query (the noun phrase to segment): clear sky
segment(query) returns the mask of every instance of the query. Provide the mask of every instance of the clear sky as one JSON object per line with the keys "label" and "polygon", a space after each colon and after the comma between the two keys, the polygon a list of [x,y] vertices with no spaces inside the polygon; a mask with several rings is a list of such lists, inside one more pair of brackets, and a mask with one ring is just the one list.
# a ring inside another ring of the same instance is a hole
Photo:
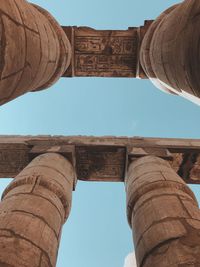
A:
{"label": "clear sky", "polygon": [[[76,78],[72,79],[62,79],[53,87],[45,91],[27,94],[7,104],[0,108],[0,134],[10,134],[33,135],[43,134],[56,135],[100,135],[169,137],[200,138],[200,125],[198,121],[200,114],[200,107],[182,98],[160,92],[148,80],[99,78]],[[79,182],[73,197],[73,204],[70,217],[63,230],[62,240],[60,248],[57,267],[123,267],[125,256],[133,250],[131,232],[126,221],[124,184],[114,183],[93,183]],[[63,25],[89,26],[98,29],[125,29],[130,26],[138,26],[143,24],[144,19],[152,19],[159,15],[161,11],[179,1],[173,0],[141,0],[137,1],[131,0],[78,0],[74,1],[54,0],[31,0],[49,10],[57,19]],[[192,187],[200,201],[199,186]],[[2,191],[8,180],[1,180],[1,187]]]}

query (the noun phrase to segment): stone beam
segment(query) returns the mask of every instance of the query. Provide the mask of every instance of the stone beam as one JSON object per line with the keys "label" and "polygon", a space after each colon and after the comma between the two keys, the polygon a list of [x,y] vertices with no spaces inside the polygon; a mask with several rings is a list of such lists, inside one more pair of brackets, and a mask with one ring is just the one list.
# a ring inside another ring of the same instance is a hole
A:
{"label": "stone beam", "polygon": [[62,27],[71,43],[72,51],[72,58],[70,66],[64,74],[63,77],[125,77],[134,78],[138,77],[143,78],[147,78],[141,67],[139,60],[139,53],[140,45],[146,32],[153,21],[145,21],[144,26],[138,27],[131,27],[126,30],[97,30],[87,27]]}
{"label": "stone beam", "polygon": [[45,153],[59,153],[69,160],[76,170],[78,180],[92,181],[124,182],[128,163],[141,157],[152,155],[165,159],[170,163],[172,167],[186,183],[193,183],[200,184],[200,140],[190,139],[149,138],[135,137],[131,138],[121,137],[95,137],[73,136],[69,137],[61,136],[0,136],[0,178],[10,177],[14,177],[22,170],[36,157]]}
{"label": "stone beam", "polygon": [[169,8],[154,20],[145,21],[144,25],[140,27],[131,27],[126,30],[96,30],[88,27],[60,26],[50,13],[39,6],[29,3],[25,0],[1,0],[0,7],[1,14],[0,27],[2,47],[0,54],[1,59],[0,70],[0,105],[4,104],[27,92],[33,92],[45,89],[52,85],[61,77],[115,77],[138,78],[149,78],[155,86],[166,92],[183,96],[200,105],[200,88],[198,47],[199,41],[199,29],[200,21],[199,17],[200,7],[199,0],[190,1],[186,0]]}
{"label": "stone beam", "polygon": [[86,27],[61,27],[52,15],[48,11],[37,5],[32,4],[25,0],[2,0],[0,4],[1,19],[0,22],[0,28],[2,47],[0,54],[1,58],[0,71],[0,106],[28,92],[33,92],[45,89],[54,84],[61,76],[66,77],[87,77],[91,76],[102,77],[147,77],[143,70],[139,61],[139,48],[144,36],[152,21],[146,21],[144,26],[130,28],[127,30],[96,30]]}

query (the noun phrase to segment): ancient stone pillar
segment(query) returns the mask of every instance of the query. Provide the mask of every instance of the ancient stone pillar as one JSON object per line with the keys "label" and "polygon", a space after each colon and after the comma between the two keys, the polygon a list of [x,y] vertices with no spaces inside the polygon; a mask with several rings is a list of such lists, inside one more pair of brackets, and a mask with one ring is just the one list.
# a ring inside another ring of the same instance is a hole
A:
{"label": "ancient stone pillar", "polygon": [[200,98],[200,82],[199,67],[200,63],[199,50],[199,43],[200,33],[199,29],[200,25],[200,0],[186,0],[181,3],[172,7],[167,10],[152,23],[143,40],[141,48],[140,59],[142,65],[148,77],[161,89],[189,98],[195,102],[194,96]]}
{"label": "ancient stone pillar", "polygon": [[1,16],[0,21],[0,37],[1,41],[0,58],[0,105],[5,103],[27,92],[40,90],[48,87],[57,81],[63,74],[69,66],[71,57],[71,49],[69,41],[66,35],[59,24],[56,21],[48,12],[40,7],[29,3],[25,0],[0,0],[0,7]]}
{"label": "ancient stone pillar", "polygon": [[130,164],[126,180],[127,202],[127,212],[129,224],[132,227],[138,267],[173,267],[200,266],[200,214],[197,202],[194,195],[190,189],[165,160],[152,156],[147,156],[136,160]]}
{"label": "ancient stone pillar", "polygon": [[53,153],[41,155],[34,159],[13,181],[7,188],[4,193],[0,207],[0,267],[56,267],[56,262],[58,249],[62,227],[69,214],[71,205],[71,199],[74,180],[74,171],[70,162],[61,155]]}

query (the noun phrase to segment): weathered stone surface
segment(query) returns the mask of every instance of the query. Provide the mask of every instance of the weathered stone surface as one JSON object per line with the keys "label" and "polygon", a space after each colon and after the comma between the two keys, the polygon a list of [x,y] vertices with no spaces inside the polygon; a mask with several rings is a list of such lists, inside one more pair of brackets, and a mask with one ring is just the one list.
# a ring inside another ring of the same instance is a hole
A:
{"label": "weathered stone surface", "polygon": [[[173,168],[186,183],[200,184],[200,140],[196,139],[181,139],[159,138],[149,138],[135,137],[131,138],[121,137],[97,137],[75,136],[0,136],[0,178],[10,177],[14,177],[34,158],[41,154],[48,153],[57,153],[62,155],[69,160],[76,170],[77,175],[77,179],[88,181],[96,181],[123,182],[126,172],[126,167],[129,161],[145,156],[152,155],[168,160]],[[74,185],[75,188],[76,179]]]}
{"label": "weathered stone surface", "polygon": [[6,144],[0,144],[0,176],[3,177],[13,177],[17,175],[20,171],[28,165],[29,161],[29,153],[28,155],[29,150],[28,146],[25,144],[21,143],[15,144],[10,143]]}
{"label": "weathered stone surface", "polygon": [[200,97],[200,85],[199,66],[200,62],[199,57],[199,41],[200,35],[199,31],[200,19],[199,15],[200,9],[200,5],[199,0],[189,1],[191,0],[186,0],[181,3],[170,8],[158,17],[150,27],[145,36],[142,44],[140,58],[143,68],[150,79],[157,84],[160,89],[173,93],[187,97],[194,101],[196,100],[190,96]]}
{"label": "weathered stone surface", "polygon": [[63,28],[71,44],[73,52],[70,66],[64,74],[63,77],[112,77],[147,78],[147,77],[143,70],[139,60],[139,56],[138,52],[142,41],[152,21],[145,21],[144,25],[140,27],[130,27],[126,30],[97,30],[89,27],[63,26]]}
{"label": "weathered stone surface", "polygon": [[88,180],[88,177],[90,177],[90,180],[97,181],[123,181],[125,172],[126,156],[126,147],[109,146],[105,147],[106,146],[96,146],[76,146],[76,152],[77,174],[80,180]]}
{"label": "weathered stone surface", "polygon": [[180,177],[176,174],[167,161],[153,156],[146,156],[130,163],[126,180],[127,204],[127,212],[129,224],[132,227],[137,259],[138,267],[159,267],[196,266],[200,266],[200,214],[197,202],[193,193]]}
{"label": "weathered stone surface", "polygon": [[5,190],[0,205],[0,265],[16,267],[55,267],[62,226],[69,215],[75,174],[71,163],[62,156],[54,153],[50,153],[41,155],[34,159],[13,181]]}
{"label": "weathered stone surface", "polygon": [[72,45],[74,50],[71,63],[71,74],[68,70],[65,74],[65,76],[74,76],[85,77],[89,76],[104,77],[136,77],[136,73],[138,44],[138,37],[137,28],[130,28],[127,30],[97,30],[87,27],[62,27],[71,40]]}
{"label": "weathered stone surface", "polygon": [[26,0],[1,0],[0,7],[0,34],[1,44],[0,55],[1,59],[0,70],[0,105],[5,103],[27,92],[44,89],[51,85],[58,80],[66,70],[70,63],[71,51],[69,40],[62,29],[52,16],[48,12],[37,6],[29,4]]}
{"label": "weathered stone surface", "polygon": [[200,20],[198,15],[200,11],[199,0],[186,0],[179,4],[172,6],[161,14],[155,21],[151,20],[146,21],[142,27],[130,27],[126,30],[97,30],[87,27],[65,26],[61,27],[47,11],[36,5],[30,4],[25,0],[2,0],[0,6],[0,32],[1,44],[0,55],[1,59],[0,68],[0,105],[5,103],[27,92],[42,90],[52,85],[61,77],[117,77],[148,78],[160,89],[173,94],[177,94],[187,98],[196,103],[200,104],[200,96],[199,59],[198,55],[199,45],[199,28]]}

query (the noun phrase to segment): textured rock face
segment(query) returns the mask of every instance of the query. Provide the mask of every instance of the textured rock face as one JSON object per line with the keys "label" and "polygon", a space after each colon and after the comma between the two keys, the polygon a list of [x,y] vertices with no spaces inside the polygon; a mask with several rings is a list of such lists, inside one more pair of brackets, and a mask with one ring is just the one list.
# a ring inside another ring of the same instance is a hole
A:
{"label": "textured rock face", "polygon": [[43,9],[24,0],[1,0],[0,5],[0,41],[1,39],[0,54],[0,105],[5,103],[27,92],[39,90],[49,87],[61,77],[66,70],[70,63],[71,51],[70,44],[63,30],[51,15]]}
{"label": "textured rock face", "polygon": [[200,63],[199,50],[199,42],[200,34],[199,30],[200,24],[200,0],[185,0],[180,4],[170,8],[158,17],[147,32],[142,44],[140,57],[142,65],[148,77],[154,80],[161,89],[181,95],[190,97],[189,95],[200,97],[200,82],[199,67]]}
{"label": "textured rock face", "polygon": [[56,263],[57,254],[60,238],[62,226],[69,215],[71,204],[71,199],[74,177],[74,172],[71,164],[63,156],[53,153],[39,156],[32,161],[13,181],[4,192],[2,201],[0,205],[0,266],[11,267],[54,267]]}
{"label": "textured rock face", "polygon": [[155,267],[200,266],[200,214],[197,202],[192,192],[174,171],[167,162],[159,158],[151,156],[147,156],[139,159],[130,164],[126,181],[127,201],[127,208],[128,220],[133,232],[138,267]]}

